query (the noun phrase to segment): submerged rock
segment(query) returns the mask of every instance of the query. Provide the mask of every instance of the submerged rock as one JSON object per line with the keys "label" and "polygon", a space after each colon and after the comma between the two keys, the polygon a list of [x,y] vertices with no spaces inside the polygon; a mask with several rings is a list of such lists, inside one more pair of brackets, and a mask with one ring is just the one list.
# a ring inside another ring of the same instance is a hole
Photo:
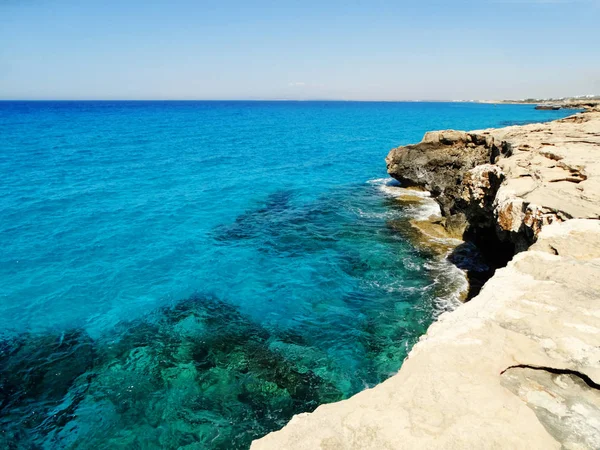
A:
{"label": "submerged rock", "polygon": [[91,381],[90,373],[98,362],[93,340],[82,330],[70,330],[63,333],[42,335],[24,335],[8,338],[0,342],[0,425],[3,431],[0,437],[0,444],[4,441],[7,449],[16,443],[21,443],[24,448],[32,448],[36,446],[30,438],[28,430],[37,429],[40,436],[46,435],[71,420]]}
{"label": "submerged rock", "polygon": [[[101,445],[113,448],[149,447],[175,448],[196,443],[203,448],[246,448],[252,439],[282,426],[293,414],[314,409],[320,404],[340,400],[344,395],[320,368],[325,364],[323,353],[299,349],[288,357],[278,337],[245,316],[234,306],[209,296],[197,296],[159,310],[141,319],[121,324],[114,337],[93,341],[80,329],[57,335],[21,336],[0,342],[0,441],[1,448],[34,448],[58,445],[72,447]],[[294,339],[289,332],[283,339]]]}

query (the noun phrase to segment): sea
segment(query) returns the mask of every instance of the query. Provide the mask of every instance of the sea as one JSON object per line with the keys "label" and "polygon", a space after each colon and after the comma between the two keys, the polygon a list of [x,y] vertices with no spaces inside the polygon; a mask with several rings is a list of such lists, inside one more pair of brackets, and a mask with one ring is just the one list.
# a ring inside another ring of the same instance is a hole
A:
{"label": "sea", "polygon": [[285,425],[294,414],[313,410],[320,404],[338,401],[381,382],[398,371],[411,348],[438,315],[455,307],[465,279],[454,266],[414,245],[404,232],[403,222],[432,214],[431,207],[409,207],[396,200],[403,189],[387,176],[384,158],[392,147],[418,142],[426,131],[437,129],[478,129],[551,120],[567,116],[569,111],[536,111],[532,105],[498,105],[469,103],[281,101],[2,101],[0,111],[0,449],[247,449],[252,441]]}

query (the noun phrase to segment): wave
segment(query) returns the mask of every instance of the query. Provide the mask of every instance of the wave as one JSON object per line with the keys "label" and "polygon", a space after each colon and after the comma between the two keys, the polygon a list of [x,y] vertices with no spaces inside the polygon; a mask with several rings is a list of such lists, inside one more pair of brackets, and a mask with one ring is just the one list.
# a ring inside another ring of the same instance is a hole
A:
{"label": "wave", "polygon": [[381,192],[388,196],[393,197],[400,197],[408,195],[421,197],[426,198],[430,198],[431,194],[427,191],[414,189],[403,188],[400,183],[396,180],[392,178],[378,178],[369,180],[365,183],[376,186]]}
{"label": "wave", "polygon": [[406,205],[403,212],[413,219],[424,220],[428,219],[433,216],[436,217],[441,217],[441,211],[439,206],[428,191],[411,188],[402,187],[400,183],[396,180],[391,178],[379,178],[370,180],[365,183],[375,186],[380,193],[387,197],[402,200],[410,201],[411,205]]}
{"label": "wave", "polygon": [[425,264],[425,266],[432,274],[434,279],[433,288],[437,291],[434,298],[436,317],[442,313],[447,311],[451,311],[461,305],[469,289],[469,284],[466,272],[449,261],[447,255],[446,256],[435,259]]}
{"label": "wave", "polygon": [[[446,238],[427,234],[423,229],[421,233],[425,235],[428,241],[448,246],[450,249],[446,254],[436,257],[425,263],[424,268],[431,273],[434,280],[430,288],[435,291],[434,300],[434,310],[437,316],[446,311],[452,310],[461,304],[469,288],[469,284],[466,271],[460,268],[448,259],[453,249],[461,244],[461,240],[450,237]],[[386,197],[404,200],[403,215],[407,220],[428,220],[434,218],[441,218],[441,210],[438,204],[431,196],[430,192],[422,190],[405,188],[396,180],[391,178],[377,178],[366,181],[367,184],[375,186],[379,192]],[[414,268],[415,263],[411,261],[404,261],[407,266]]]}

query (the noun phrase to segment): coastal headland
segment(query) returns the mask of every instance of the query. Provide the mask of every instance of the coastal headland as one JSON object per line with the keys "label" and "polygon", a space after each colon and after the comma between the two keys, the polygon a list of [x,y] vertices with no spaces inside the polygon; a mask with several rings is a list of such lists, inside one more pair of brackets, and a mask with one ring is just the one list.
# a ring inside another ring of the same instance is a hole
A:
{"label": "coastal headland", "polygon": [[413,348],[399,372],[381,384],[341,402],[319,406],[314,412],[297,415],[282,429],[254,442],[251,449],[561,449],[600,449],[600,197],[600,111],[589,105],[587,111],[554,122],[468,132],[450,130],[427,133],[421,143],[393,149],[386,159],[389,174],[405,185],[429,190],[441,208],[443,218],[434,225],[477,246],[495,271],[474,298],[450,312],[442,314]]}
{"label": "coastal headland", "polygon": [[591,110],[600,108],[600,96],[590,95],[591,96],[567,97],[555,99],[554,98],[542,99],[534,99],[534,98],[518,100],[480,100],[476,103],[499,104],[531,104],[536,105],[536,109],[548,110],[565,109],[586,109]]}

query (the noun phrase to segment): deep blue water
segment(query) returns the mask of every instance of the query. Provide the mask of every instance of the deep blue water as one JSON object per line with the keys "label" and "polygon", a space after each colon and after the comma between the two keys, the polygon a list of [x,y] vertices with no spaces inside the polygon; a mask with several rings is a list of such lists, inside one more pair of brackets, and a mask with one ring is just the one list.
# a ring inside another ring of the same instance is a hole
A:
{"label": "deep blue water", "polygon": [[451,288],[431,256],[413,248],[396,226],[410,214],[384,192],[385,156],[390,148],[419,140],[427,129],[473,129],[555,119],[570,112],[533,110],[533,106],[447,103],[257,102],[0,102],[0,448],[246,448],[251,440],[285,424],[292,414],[313,409],[320,403],[343,399],[395,373],[412,345],[446,304],[442,299]]}

